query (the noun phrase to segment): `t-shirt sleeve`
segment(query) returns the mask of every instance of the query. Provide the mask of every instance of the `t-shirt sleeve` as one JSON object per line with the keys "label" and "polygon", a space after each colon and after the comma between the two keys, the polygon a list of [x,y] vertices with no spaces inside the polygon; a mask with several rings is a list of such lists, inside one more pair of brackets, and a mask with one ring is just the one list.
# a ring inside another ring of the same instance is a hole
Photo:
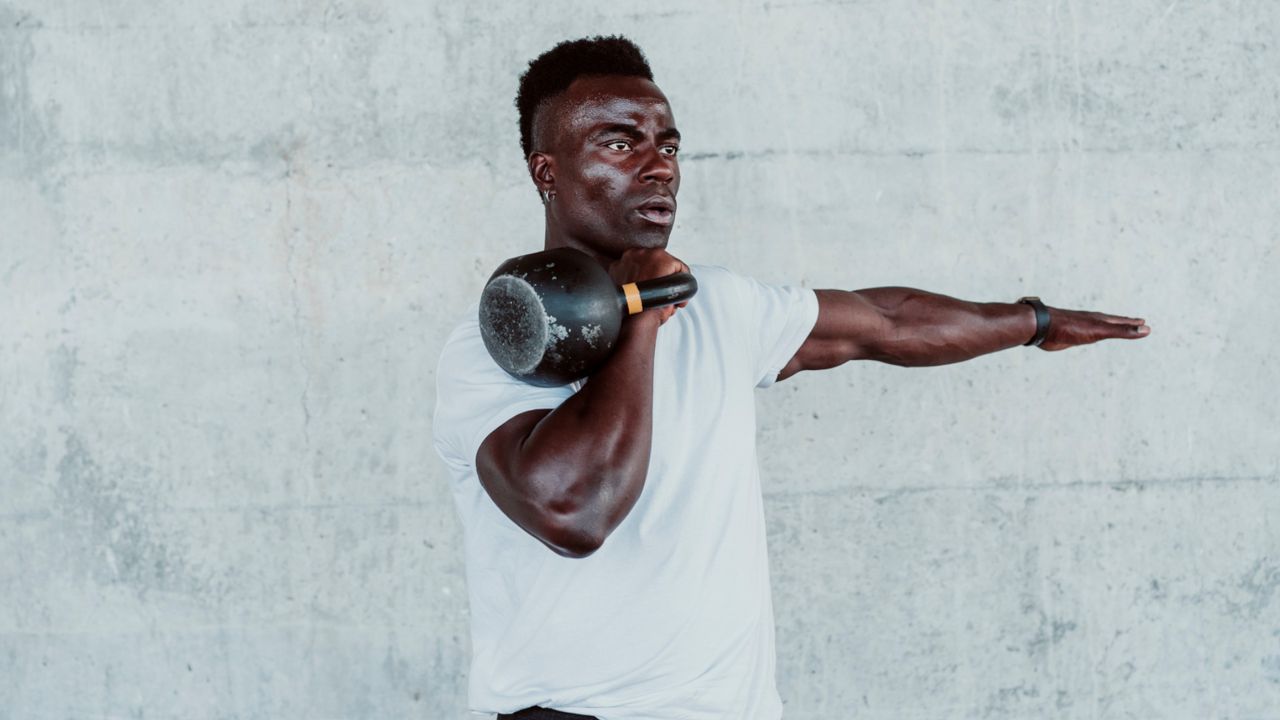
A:
{"label": "t-shirt sleeve", "polygon": [[437,451],[446,462],[457,467],[473,466],[479,446],[494,430],[515,416],[531,410],[555,408],[574,393],[571,386],[548,388],[530,385],[513,378],[501,369],[488,354],[475,324],[468,324],[456,329],[447,342],[438,365],[436,379],[436,403],[433,424],[434,443]]}
{"label": "t-shirt sleeve", "polygon": [[744,305],[751,309],[747,320],[750,339],[755,350],[755,372],[756,387],[765,388],[775,383],[778,374],[794,356],[815,326],[818,315],[818,300],[813,290],[796,286],[770,285],[748,277],[741,277],[742,287],[746,295]]}

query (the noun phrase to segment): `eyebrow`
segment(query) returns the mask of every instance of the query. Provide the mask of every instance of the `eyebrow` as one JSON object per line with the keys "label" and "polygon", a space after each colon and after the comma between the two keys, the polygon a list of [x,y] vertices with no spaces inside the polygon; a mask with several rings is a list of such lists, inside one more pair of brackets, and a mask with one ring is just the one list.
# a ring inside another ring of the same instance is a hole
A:
{"label": "eyebrow", "polygon": [[[611,134],[620,134],[633,139],[642,139],[643,135],[634,124],[614,123],[602,127],[591,134],[592,139]],[[656,137],[659,141],[670,140],[680,141],[681,137],[680,132],[672,126],[659,132]]]}

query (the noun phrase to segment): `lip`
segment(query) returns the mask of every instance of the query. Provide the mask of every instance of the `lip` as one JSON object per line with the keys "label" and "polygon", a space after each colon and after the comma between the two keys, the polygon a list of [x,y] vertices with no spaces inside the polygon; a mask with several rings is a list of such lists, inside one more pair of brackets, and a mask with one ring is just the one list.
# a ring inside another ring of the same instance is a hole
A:
{"label": "lip", "polygon": [[639,205],[636,211],[643,219],[651,223],[662,226],[669,226],[673,223],[676,207],[674,199],[668,196],[656,195],[647,199]]}

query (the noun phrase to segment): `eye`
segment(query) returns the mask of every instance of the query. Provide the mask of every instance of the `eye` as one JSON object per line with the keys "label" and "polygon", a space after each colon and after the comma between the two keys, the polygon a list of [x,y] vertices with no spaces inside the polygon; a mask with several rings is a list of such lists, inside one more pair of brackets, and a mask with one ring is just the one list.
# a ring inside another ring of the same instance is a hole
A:
{"label": "eye", "polygon": [[619,140],[607,143],[605,146],[618,151],[625,151],[630,149],[630,142]]}
{"label": "eye", "polygon": [[670,156],[674,156],[679,152],[679,147],[675,145],[665,145],[660,148],[660,152],[666,155]]}

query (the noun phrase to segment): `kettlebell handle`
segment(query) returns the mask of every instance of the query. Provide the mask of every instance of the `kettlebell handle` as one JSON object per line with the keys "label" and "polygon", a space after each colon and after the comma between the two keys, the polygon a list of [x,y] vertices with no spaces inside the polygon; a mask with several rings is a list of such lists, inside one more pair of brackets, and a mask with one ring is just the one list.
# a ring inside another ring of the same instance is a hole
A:
{"label": "kettlebell handle", "polygon": [[645,310],[673,305],[691,299],[696,293],[698,288],[696,279],[691,273],[679,272],[665,276],[622,285],[618,289],[622,304],[628,315],[635,315]]}

